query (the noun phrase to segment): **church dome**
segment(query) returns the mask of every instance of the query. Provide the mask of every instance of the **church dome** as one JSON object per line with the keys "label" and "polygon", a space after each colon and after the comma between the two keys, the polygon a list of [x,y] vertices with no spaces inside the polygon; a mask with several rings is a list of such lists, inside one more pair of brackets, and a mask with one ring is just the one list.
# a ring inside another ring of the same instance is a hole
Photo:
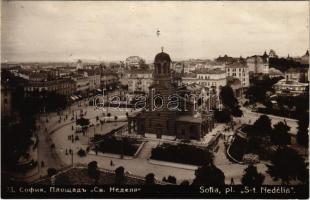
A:
{"label": "church dome", "polygon": [[155,57],[154,63],[162,63],[166,62],[169,63],[171,62],[171,58],[170,58],[169,54],[162,52],[160,53],[158,53]]}

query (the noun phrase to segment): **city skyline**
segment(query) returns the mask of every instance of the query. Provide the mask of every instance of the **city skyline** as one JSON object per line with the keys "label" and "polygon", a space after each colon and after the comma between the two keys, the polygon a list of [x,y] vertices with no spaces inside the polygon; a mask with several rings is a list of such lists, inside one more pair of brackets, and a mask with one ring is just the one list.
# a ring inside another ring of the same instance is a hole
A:
{"label": "city skyline", "polygon": [[[68,62],[80,59],[111,61],[125,60],[127,56],[136,55],[141,56],[149,62],[153,60],[153,55],[161,51],[161,47],[172,56],[172,60],[179,60],[192,58],[211,59],[221,55],[238,56],[249,56],[257,54],[263,54],[264,50],[274,49],[279,56],[302,56],[309,48],[309,27],[308,6],[307,2],[48,2],[25,2],[2,2],[3,15],[2,22],[2,62],[59,62],[64,61]],[[156,34],[159,29],[160,35]]]}

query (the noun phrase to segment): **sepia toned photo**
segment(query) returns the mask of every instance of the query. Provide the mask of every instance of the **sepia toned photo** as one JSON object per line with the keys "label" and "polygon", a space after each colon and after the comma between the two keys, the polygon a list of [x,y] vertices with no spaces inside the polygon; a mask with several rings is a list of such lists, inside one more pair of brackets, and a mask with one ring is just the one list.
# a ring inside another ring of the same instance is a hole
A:
{"label": "sepia toned photo", "polygon": [[6,199],[87,198],[143,198],[214,199],[228,198],[309,199],[309,2],[305,1],[18,1],[2,0],[1,5],[1,197]]}

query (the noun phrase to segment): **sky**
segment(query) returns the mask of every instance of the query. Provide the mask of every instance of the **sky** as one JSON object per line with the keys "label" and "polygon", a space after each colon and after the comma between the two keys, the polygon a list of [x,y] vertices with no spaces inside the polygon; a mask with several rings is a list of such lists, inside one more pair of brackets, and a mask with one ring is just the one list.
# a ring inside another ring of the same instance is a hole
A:
{"label": "sky", "polygon": [[[288,1],[278,2],[265,2],[261,1],[221,2],[217,1],[201,2],[196,1],[188,2],[168,2],[160,1],[144,2],[72,1],[2,1],[1,54],[1,62],[17,61],[22,62],[43,61],[73,61],[79,59],[107,61],[120,61],[134,55],[140,56],[148,61],[152,61],[155,55],[161,51],[161,46],[169,54],[172,60],[177,60],[193,58],[211,59],[220,55],[241,56],[262,55],[265,50],[274,49],[279,56],[299,56],[304,55],[309,46],[309,9],[307,1],[292,2]],[[155,33],[160,30],[159,36]]]}

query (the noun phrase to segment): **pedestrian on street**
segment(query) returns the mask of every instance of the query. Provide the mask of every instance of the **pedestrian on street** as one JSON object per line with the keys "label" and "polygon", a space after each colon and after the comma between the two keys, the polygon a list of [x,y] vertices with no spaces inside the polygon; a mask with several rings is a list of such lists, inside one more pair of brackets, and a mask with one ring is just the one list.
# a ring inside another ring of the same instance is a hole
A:
{"label": "pedestrian on street", "polygon": [[113,161],[111,159],[110,164],[110,166],[113,166]]}
{"label": "pedestrian on street", "polygon": [[45,167],[43,166],[45,165],[43,159],[41,162],[41,167]]}
{"label": "pedestrian on street", "polygon": [[235,179],[231,178],[231,185],[234,185],[234,180]]}

